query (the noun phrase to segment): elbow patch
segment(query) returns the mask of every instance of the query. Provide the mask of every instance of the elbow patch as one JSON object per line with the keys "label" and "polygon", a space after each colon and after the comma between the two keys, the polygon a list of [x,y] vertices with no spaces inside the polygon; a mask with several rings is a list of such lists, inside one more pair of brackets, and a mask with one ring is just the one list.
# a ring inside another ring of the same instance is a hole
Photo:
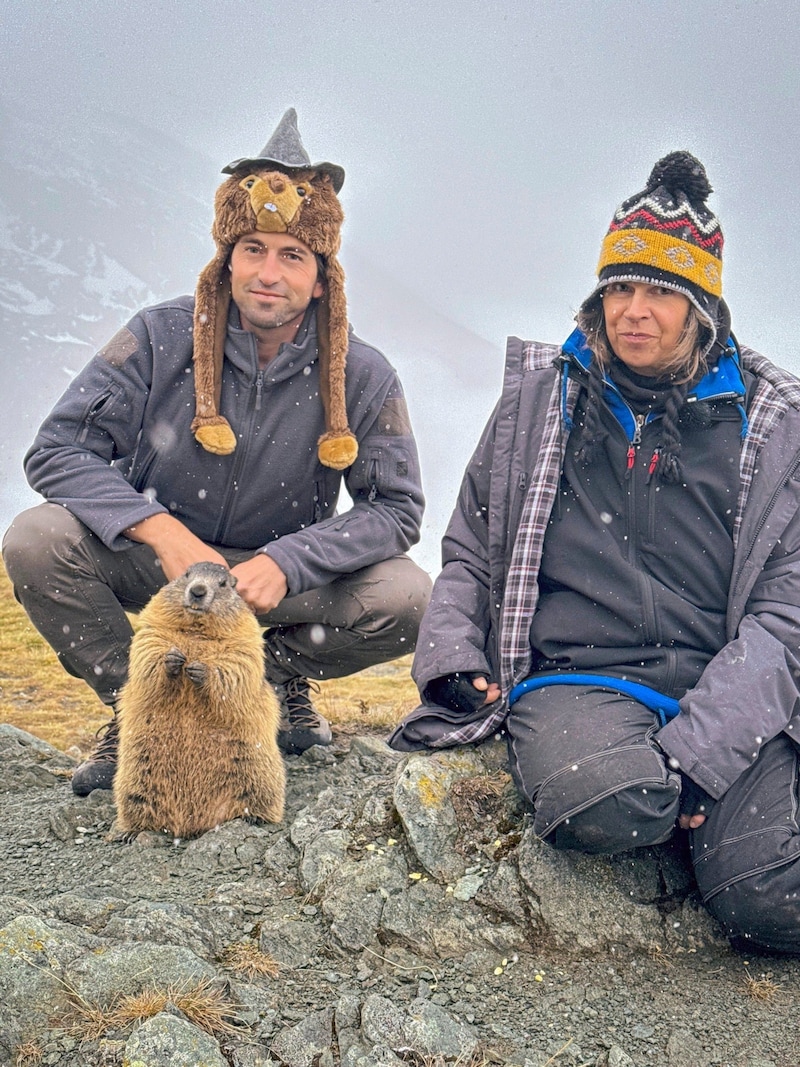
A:
{"label": "elbow patch", "polygon": [[412,432],[406,401],[403,396],[386,398],[371,432],[384,436],[410,436]]}
{"label": "elbow patch", "polygon": [[122,367],[128,358],[139,349],[139,341],[127,327],[122,327],[98,353],[98,357],[103,359],[110,365],[117,368]]}

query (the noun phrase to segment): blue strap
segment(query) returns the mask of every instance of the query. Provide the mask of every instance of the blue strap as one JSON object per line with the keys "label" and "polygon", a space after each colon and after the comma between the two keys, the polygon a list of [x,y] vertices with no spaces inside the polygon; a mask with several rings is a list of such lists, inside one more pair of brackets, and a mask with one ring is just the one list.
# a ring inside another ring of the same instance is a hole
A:
{"label": "blue strap", "polygon": [[510,692],[508,702],[510,707],[525,693],[553,685],[576,685],[591,686],[618,692],[632,698],[647,707],[658,715],[662,727],[680,712],[679,702],[643,684],[609,676],[577,673],[563,673],[551,675],[539,675],[527,678],[515,686]]}

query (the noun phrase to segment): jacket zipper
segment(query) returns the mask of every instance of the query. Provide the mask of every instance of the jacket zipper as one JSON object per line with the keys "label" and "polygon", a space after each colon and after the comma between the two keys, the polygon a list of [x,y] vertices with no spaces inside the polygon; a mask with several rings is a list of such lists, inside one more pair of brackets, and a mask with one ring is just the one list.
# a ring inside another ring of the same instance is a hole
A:
{"label": "jacket zipper", "polygon": [[93,424],[103,407],[111,396],[111,392],[107,391],[100,396],[87,413],[83,423],[82,429],[78,439],[78,443],[85,443]]}
{"label": "jacket zipper", "polygon": [[632,470],[635,464],[636,450],[641,442],[641,435],[645,420],[645,416],[641,414],[634,415],[635,424],[634,433],[627,450],[626,479],[630,478]]}
{"label": "jacket zipper", "polygon": [[368,479],[369,487],[368,502],[373,503],[377,497],[378,493],[377,483],[378,469],[378,460],[373,457],[370,461]]}

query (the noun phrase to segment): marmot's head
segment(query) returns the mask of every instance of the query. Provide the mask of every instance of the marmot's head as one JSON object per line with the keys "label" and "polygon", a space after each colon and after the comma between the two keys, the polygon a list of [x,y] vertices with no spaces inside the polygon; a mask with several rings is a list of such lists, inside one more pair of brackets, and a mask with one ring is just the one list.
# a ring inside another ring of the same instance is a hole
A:
{"label": "marmot's head", "polygon": [[250,610],[236,591],[237,579],[226,567],[212,562],[202,562],[191,565],[185,573],[173,580],[161,589],[154,599],[160,603],[162,611],[166,612],[172,625],[179,629],[211,626],[213,620],[229,621]]}
{"label": "marmot's head", "polygon": [[324,263],[325,291],[318,303],[317,322],[321,392],[327,430],[317,445],[320,462],[337,470],[350,466],[357,456],[357,443],[349,429],[345,401],[345,366],[348,343],[348,328],[343,272],[337,258],[343,214],[337,195],[345,179],[342,167],[326,162],[312,164],[300,140],[295,110],[289,109],[259,156],[237,159],[222,170],[231,176],[216,190],[213,234],[218,252],[200,275],[197,289],[194,324],[194,348],[196,415],[191,427],[199,443],[209,451],[225,456],[236,448],[235,432],[218,410],[225,339],[231,294],[227,266],[232,248],[238,239],[255,231],[288,233],[304,242]]}

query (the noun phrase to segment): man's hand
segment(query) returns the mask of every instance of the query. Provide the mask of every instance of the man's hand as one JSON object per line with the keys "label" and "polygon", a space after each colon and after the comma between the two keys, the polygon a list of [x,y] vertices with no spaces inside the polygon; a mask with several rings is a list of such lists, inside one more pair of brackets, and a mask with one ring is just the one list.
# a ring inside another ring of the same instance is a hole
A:
{"label": "man's hand", "polygon": [[251,558],[233,567],[230,572],[237,578],[236,590],[256,614],[264,614],[277,607],[287,595],[288,587],[284,573],[271,557],[263,553],[259,553]]}
{"label": "man's hand", "polygon": [[157,514],[126,529],[123,533],[130,539],[150,546],[160,561],[166,580],[170,581],[184,573],[192,564],[202,562],[211,562],[219,564],[227,568],[227,562],[217,551],[209,547],[186,528],[178,519],[166,514]]}

